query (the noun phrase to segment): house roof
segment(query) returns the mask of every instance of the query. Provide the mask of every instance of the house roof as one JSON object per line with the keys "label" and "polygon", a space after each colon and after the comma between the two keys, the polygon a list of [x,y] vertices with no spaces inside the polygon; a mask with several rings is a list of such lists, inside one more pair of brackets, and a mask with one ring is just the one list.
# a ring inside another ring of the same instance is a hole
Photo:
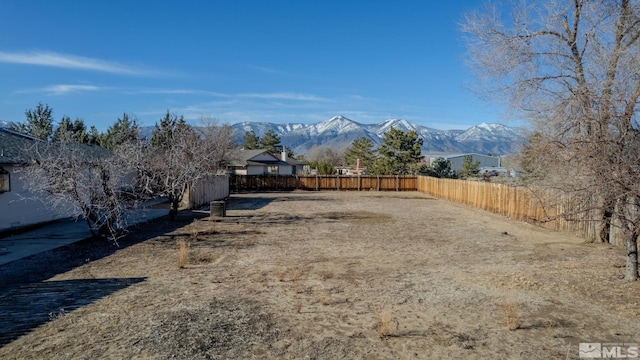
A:
{"label": "house roof", "polygon": [[28,149],[38,142],[42,143],[44,141],[4,128],[0,128],[0,164],[18,164],[26,162],[30,157],[28,151]]}
{"label": "house roof", "polygon": [[11,164],[24,164],[34,158],[33,154],[36,150],[57,152],[66,151],[73,149],[78,151],[88,159],[97,159],[113,154],[108,150],[98,146],[78,143],[51,143],[20,133],[4,128],[0,128],[0,164],[10,165]]}
{"label": "house roof", "polygon": [[276,165],[281,166],[290,165],[292,165],[287,162],[279,160],[275,161],[253,161],[249,160],[244,164],[242,165],[251,165],[260,166],[265,165],[272,166]]}
{"label": "house roof", "polygon": [[248,161],[253,158],[264,153],[274,158],[274,160],[278,160],[278,158],[272,154],[265,150],[261,149],[257,149],[255,150],[241,150],[237,152],[237,155],[235,160],[239,161],[244,162]]}
{"label": "house roof", "polygon": [[[238,151],[234,159],[230,161],[230,166],[245,166],[249,165],[258,166],[283,166],[308,165],[308,160],[287,159],[285,162],[275,155],[265,150],[258,149],[256,150],[243,150]],[[266,154],[274,160],[255,160],[255,158],[263,154]]]}

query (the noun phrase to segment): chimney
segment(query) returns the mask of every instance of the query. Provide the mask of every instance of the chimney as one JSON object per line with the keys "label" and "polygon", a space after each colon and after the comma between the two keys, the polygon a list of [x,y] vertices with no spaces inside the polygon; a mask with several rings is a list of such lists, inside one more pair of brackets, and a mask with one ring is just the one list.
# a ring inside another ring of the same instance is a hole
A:
{"label": "chimney", "polygon": [[288,160],[288,156],[287,153],[286,148],[284,145],[282,148],[281,156],[281,160],[285,162],[289,161]]}

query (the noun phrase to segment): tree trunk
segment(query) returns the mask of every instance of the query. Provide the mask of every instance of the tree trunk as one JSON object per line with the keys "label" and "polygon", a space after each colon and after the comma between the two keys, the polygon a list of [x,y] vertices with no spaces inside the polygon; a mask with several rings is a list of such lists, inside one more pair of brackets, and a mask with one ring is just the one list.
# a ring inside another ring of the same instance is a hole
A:
{"label": "tree trunk", "polygon": [[638,245],[637,240],[640,233],[640,229],[635,225],[638,221],[638,215],[640,215],[637,208],[638,198],[634,196],[629,196],[624,199],[619,199],[616,209],[623,234],[624,244],[626,252],[626,268],[624,280],[633,281],[639,280],[638,265]]}
{"label": "tree trunk", "polygon": [[176,198],[174,198],[170,200],[170,207],[169,216],[172,221],[176,219],[178,212],[179,204],[179,200]]}
{"label": "tree trunk", "polygon": [[638,263],[638,246],[637,242],[638,236],[638,232],[627,228],[624,228],[624,235],[626,254],[626,267],[625,280],[632,281],[639,280]]}
{"label": "tree trunk", "polygon": [[607,206],[606,203],[602,211],[602,216],[599,235],[599,242],[606,243],[610,243],[610,236],[611,224],[614,213],[613,207]]}

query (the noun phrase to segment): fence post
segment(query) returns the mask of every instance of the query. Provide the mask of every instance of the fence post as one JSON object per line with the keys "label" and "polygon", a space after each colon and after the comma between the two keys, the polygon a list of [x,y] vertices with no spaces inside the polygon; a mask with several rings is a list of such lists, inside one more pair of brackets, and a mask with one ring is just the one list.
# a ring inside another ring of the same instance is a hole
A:
{"label": "fence post", "polygon": [[336,183],[337,181],[337,191],[340,191],[340,177],[338,174],[336,179],[337,179]]}
{"label": "fence post", "polygon": [[318,174],[316,174],[315,178],[316,182],[316,186],[315,187],[316,191],[319,191],[319,185]]}
{"label": "fence post", "polygon": [[357,190],[358,192],[361,191],[361,175],[359,172],[358,177],[357,182],[358,180],[357,186]]}

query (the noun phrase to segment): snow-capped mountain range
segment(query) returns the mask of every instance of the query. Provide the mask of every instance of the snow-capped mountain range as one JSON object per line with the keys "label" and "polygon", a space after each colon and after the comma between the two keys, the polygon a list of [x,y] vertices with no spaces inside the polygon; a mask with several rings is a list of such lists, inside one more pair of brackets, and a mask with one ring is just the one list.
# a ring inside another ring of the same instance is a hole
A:
{"label": "snow-capped mountain range", "polygon": [[306,154],[313,146],[327,146],[335,148],[347,147],[357,138],[364,136],[369,138],[377,145],[381,144],[383,135],[391,127],[405,131],[414,130],[423,139],[422,154],[451,153],[488,153],[499,155],[516,153],[521,150],[526,138],[524,130],[499,124],[491,124],[483,123],[472,127],[466,130],[439,130],[414,124],[402,119],[389,119],[377,124],[362,124],[342,116],[335,116],[327,120],[313,124],[281,124],[258,122],[243,122],[232,125],[236,133],[237,139],[241,144],[245,132],[253,130],[258,136],[263,136],[267,131],[272,130],[280,137],[282,145],[291,149],[297,154]]}
{"label": "snow-capped mountain range", "polygon": [[[267,131],[272,130],[280,137],[282,145],[293,150],[295,154],[305,154],[312,148],[318,146],[327,146],[337,149],[348,147],[357,138],[364,136],[370,139],[377,145],[381,144],[383,135],[391,127],[405,131],[415,130],[423,140],[422,153],[427,154],[452,153],[475,153],[500,155],[517,153],[521,150],[526,138],[524,130],[499,124],[492,124],[482,123],[465,130],[439,130],[414,124],[402,119],[389,119],[377,124],[363,124],[341,116],[335,116],[327,120],[313,124],[290,123],[282,124],[259,122],[245,122],[233,124],[237,142],[242,145],[244,133],[252,130],[259,136],[263,136]],[[143,127],[141,132],[149,136],[154,127]],[[9,122],[0,120],[0,127],[8,126]]]}

